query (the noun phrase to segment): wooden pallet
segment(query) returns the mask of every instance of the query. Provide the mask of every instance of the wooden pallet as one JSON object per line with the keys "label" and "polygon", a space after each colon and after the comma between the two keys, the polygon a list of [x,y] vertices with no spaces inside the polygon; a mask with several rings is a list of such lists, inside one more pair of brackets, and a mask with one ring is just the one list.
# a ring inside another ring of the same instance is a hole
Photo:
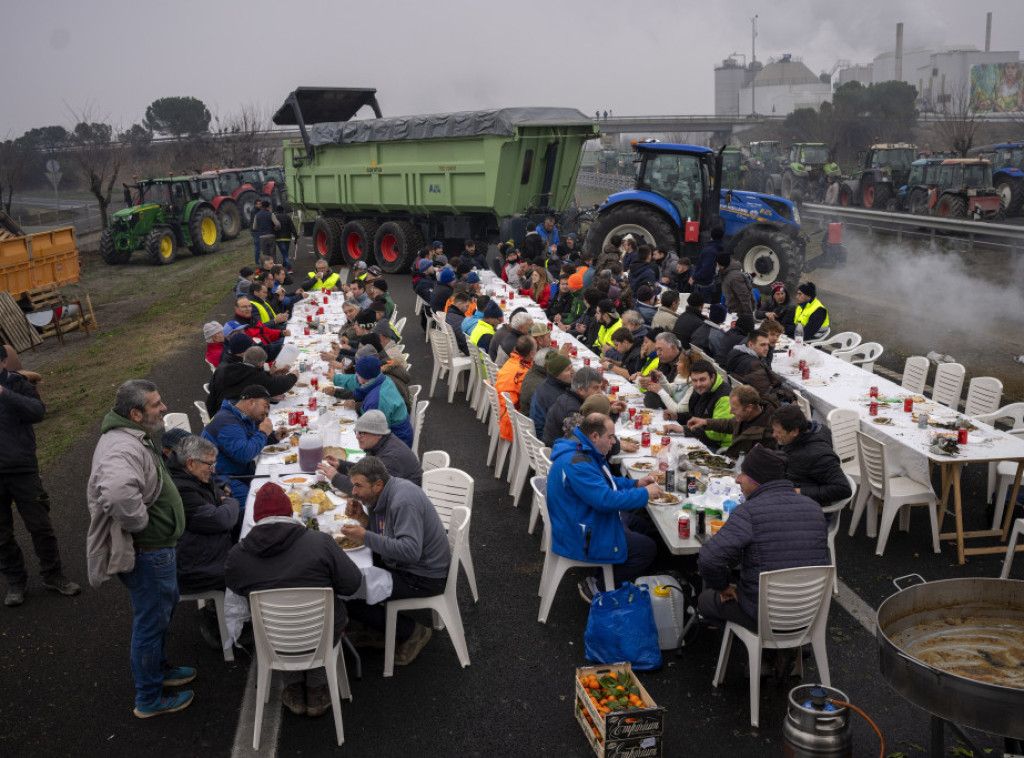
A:
{"label": "wooden pallet", "polygon": [[59,307],[64,305],[64,301],[56,284],[50,284],[45,286],[33,289],[26,292],[23,297],[28,301],[30,307],[30,311],[35,311]]}
{"label": "wooden pallet", "polygon": [[43,339],[27,320],[23,312],[8,292],[0,290],[0,336],[5,344],[11,345],[15,350],[22,352],[42,343]]}

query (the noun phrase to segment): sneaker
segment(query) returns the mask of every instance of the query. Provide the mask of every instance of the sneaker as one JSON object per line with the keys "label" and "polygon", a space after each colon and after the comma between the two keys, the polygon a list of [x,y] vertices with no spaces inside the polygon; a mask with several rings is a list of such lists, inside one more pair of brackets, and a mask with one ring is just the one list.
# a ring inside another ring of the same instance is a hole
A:
{"label": "sneaker", "polygon": [[26,590],[25,585],[10,585],[4,601],[4,605],[11,607],[19,606],[23,604]]}
{"label": "sneaker", "polygon": [[164,672],[163,686],[174,687],[186,684],[194,680],[197,675],[196,669],[191,667],[172,667]]}
{"label": "sneaker", "polygon": [[56,591],[63,595],[70,596],[75,596],[81,593],[81,587],[76,583],[69,580],[61,574],[56,576],[48,578],[44,578],[43,585],[45,588]]}
{"label": "sneaker", "polygon": [[592,576],[589,576],[577,584],[580,596],[587,604],[591,604],[595,595],[599,592],[596,578]]}
{"label": "sneaker", "polygon": [[369,648],[384,649],[385,645],[384,635],[376,630],[365,629],[361,630],[354,630],[350,632],[346,632],[346,636],[355,648]]}
{"label": "sneaker", "polygon": [[168,696],[161,697],[154,705],[142,707],[136,706],[134,710],[134,715],[139,718],[148,718],[164,714],[180,711],[188,707],[192,702],[194,698],[194,693],[190,690],[184,690]]}
{"label": "sneaker", "polygon": [[283,705],[292,713],[298,716],[306,715],[307,711],[306,692],[304,682],[298,682],[287,685],[282,691],[281,699]]}
{"label": "sneaker", "polygon": [[430,639],[432,635],[432,631],[430,627],[425,626],[417,622],[413,633],[405,642],[401,644],[396,652],[394,661],[395,665],[403,666],[408,665],[415,659]]}
{"label": "sneaker", "polygon": [[310,717],[318,717],[324,714],[332,705],[330,691],[328,685],[311,688],[307,690],[305,694],[306,700],[306,715]]}

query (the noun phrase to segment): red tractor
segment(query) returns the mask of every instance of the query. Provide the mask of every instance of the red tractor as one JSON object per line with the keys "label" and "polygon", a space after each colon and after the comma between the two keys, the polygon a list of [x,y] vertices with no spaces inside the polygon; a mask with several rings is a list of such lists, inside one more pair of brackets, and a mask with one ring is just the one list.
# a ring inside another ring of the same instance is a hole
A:
{"label": "red tractor", "polygon": [[995,217],[1000,212],[1000,197],[993,184],[992,167],[990,161],[979,159],[948,159],[940,164],[936,187],[932,191],[930,206],[934,215],[942,217],[967,218],[978,220]]}
{"label": "red tractor", "polygon": [[263,182],[259,169],[251,168],[237,168],[221,169],[203,172],[199,178],[216,177],[218,184],[218,191],[221,196],[228,197],[234,201],[239,212],[241,227],[245,229],[250,229],[255,212],[255,204],[260,198]]}

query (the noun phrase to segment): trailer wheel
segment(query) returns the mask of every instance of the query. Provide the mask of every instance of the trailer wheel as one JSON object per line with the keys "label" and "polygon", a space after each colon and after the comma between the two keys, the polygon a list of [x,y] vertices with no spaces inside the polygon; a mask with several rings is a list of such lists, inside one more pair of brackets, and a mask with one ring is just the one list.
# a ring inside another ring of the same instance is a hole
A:
{"label": "trailer wheel", "polygon": [[935,214],[940,217],[955,218],[966,218],[967,214],[967,210],[966,203],[963,198],[952,194],[947,194],[942,196],[936,205]]}
{"label": "trailer wheel", "polygon": [[312,233],[314,253],[320,258],[326,259],[330,265],[339,265],[345,262],[340,252],[341,229],[341,222],[335,219],[318,215],[313,225]]}
{"label": "trailer wheel", "polygon": [[373,247],[376,233],[379,227],[378,223],[363,219],[351,221],[345,224],[341,232],[340,245],[340,251],[347,265],[351,266],[360,261],[364,261],[368,266],[374,262]]}
{"label": "trailer wheel", "polygon": [[[637,204],[621,204],[613,207],[600,215],[590,228],[586,240],[587,250],[597,255],[609,244],[612,236],[631,234],[638,239],[639,244],[657,245],[660,249],[673,249],[677,243],[678,234],[662,214],[650,207]],[[640,241],[641,236],[646,242]]]}
{"label": "trailer wheel", "polygon": [[174,262],[177,252],[177,240],[172,229],[165,226],[156,226],[148,235],[144,245],[151,262],[155,265],[167,265]]}
{"label": "trailer wheel", "polygon": [[765,229],[750,231],[735,244],[733,257],[739,260],[742,269],[751,275],[754,285],[760,288],[764,295],[770,294],[771,283],[782,281],[786,286],[787,291],[795,291],[803,270],[803,257],[792,239],[785,234]]}
{"label": "trailer wheel", "polygon": [[374,240],[374,249],[378,265],[385,273],[404,273],[408,272],[418,251],[423,245],[422,237],[418,229],[413,224],[406,222],[385,222],[379,227]]}
{"label": "trailer wheel", "polygon": [[236,201],[241,212],[241,220],[246,229],[251,229],[256,210],[257,194],[252,190],[241,193]]}
{"label": "trailer wheel", "polygon": [[120,265],[128,262],[132,251],[118,251],[115,246],[112,233],[110,229],[106,229],[101,233],[100,246],[100,254],[105,263],[109,265]]}
{"label": "trailer wheel", "polygon": [[217,211],[221,226],[222,238],[224,241],[235,239],[240,233],[242,224],[240,211],[235,201],[230,199],[225,199],[221,203]]}
{"label": "trailer wheel", "polygon": [[189,221],[189,232],[192,243],[189,250],[195,255],[203,255],[216,252],[220,244],[221,236],[221,228],[216,214],[211,207],[201,206],[194,210]]}

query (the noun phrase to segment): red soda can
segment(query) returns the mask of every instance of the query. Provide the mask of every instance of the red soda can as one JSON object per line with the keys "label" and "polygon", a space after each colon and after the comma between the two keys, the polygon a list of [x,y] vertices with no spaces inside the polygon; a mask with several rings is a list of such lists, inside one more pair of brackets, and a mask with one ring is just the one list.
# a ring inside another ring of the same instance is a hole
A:
{"label": "red soda can", "polygon": [[323,294],[323,303],[326,304],[329,302],[329,293],[325,291]]}
{"label": "red soda can", "polygon": [[584,366],[589,367],[590,365],[590,358],[586,357],[583,360]]}
{"label": "red soda can", "polygon": [[637,411],[636,407],[630,406],[628,409],[629,418],[632,420],[635,416]]}
{"label": "red soda can", "polygon": [[967,444],[968,440],[968,430],[962,428],[958,430],[958,434],[957,438],[958,444],[963,445]]}
{"label": "red soda can", "polygon": [[878,416],[878,407],[879,407],[877,402],[872,401],[869,405],[869,416]]}
{"label": "red soda can", "polygon": [[310,382],[311,386],[314,390],[317,390],[319,385],[319,378],[315,376],[314,376],[310,378]]}
{"label": "red soda can", "polygon": [[641,446],[645,448],[649,448],[651,440],[649,431],[642,431],[641,436]]}
{"label": "red soda can", "polygon": [[304,336],[309,336],[310,334],[310,327],[308,326],[303,327],[303,332]]}
{"label": "red soda can", "polygon": [[663,448],[667,448],[671,445],[672,439],[668,436],[663,436],[661,440],[661,444]]}
{"label": "red soda can", "polygon": [[617,385],[611,385],[609,389],[610,393],[614,395],[617,395],[619,391],[619,386]]}
{"label": "red soda can", "polygon": [[294,426],[298,425],[298,416],[297,412],[290,411],[288,415],[288,426]]}
{"label": "red soda can", "polygon": [[680,539],[689,539],[691,535],[691,518],[689,514],[684,512],[681,512],[678,518],[678,535]]}
{"label": "red soda can", "polygon": [[879,393],[878,388],[877,386],[871,386],[869,392],[869,396],[873,398],[877,398]]}
{"label": "red soda can", "polygon": [[309,410],[316,410],[317,406],[317,400],[315,395],[309,398],[308,405]]}
{"label": "red soda can", "polygon": [[908,397],[904,401],[903,408],[904,412],[908,412],[909,413],[913,411],[913,399]]}
{"label": "red soda can", "polygon": [[324,315],[325,312],[323,307],[322,306],[317,309],[317,315]]}
{"label": "red soda can", "polygon": [[805,366],[801,371],[801,376],[804,381],[810,378],[810,372],[809,368]]}
{"label": "red soda can", "polygon": [[807,363],[805,359],[801,359],[799,362],[798,366],[800,370],[807,368]]}
{"label": "red soda can", "polygon": [[572,346],[572,357],[578,357],[578,350],[576,346]]}
{"label": "red soda can", "polygon": [[311,323],[313,319],[313,318],[312,314],[308,314],[307,313],[306,318],[307,323]]}
{"label": "red soda can", "polygon": [[303,413],[300,418],[299,423],[302,428],[306,428],[308,424],[308,420],[305,414]]}
{"label": "red soda can", "polygon": [[637,416],[634,420],[634,428],[637,430],[641,430],[643,427],[643,422],[641,417]]}

